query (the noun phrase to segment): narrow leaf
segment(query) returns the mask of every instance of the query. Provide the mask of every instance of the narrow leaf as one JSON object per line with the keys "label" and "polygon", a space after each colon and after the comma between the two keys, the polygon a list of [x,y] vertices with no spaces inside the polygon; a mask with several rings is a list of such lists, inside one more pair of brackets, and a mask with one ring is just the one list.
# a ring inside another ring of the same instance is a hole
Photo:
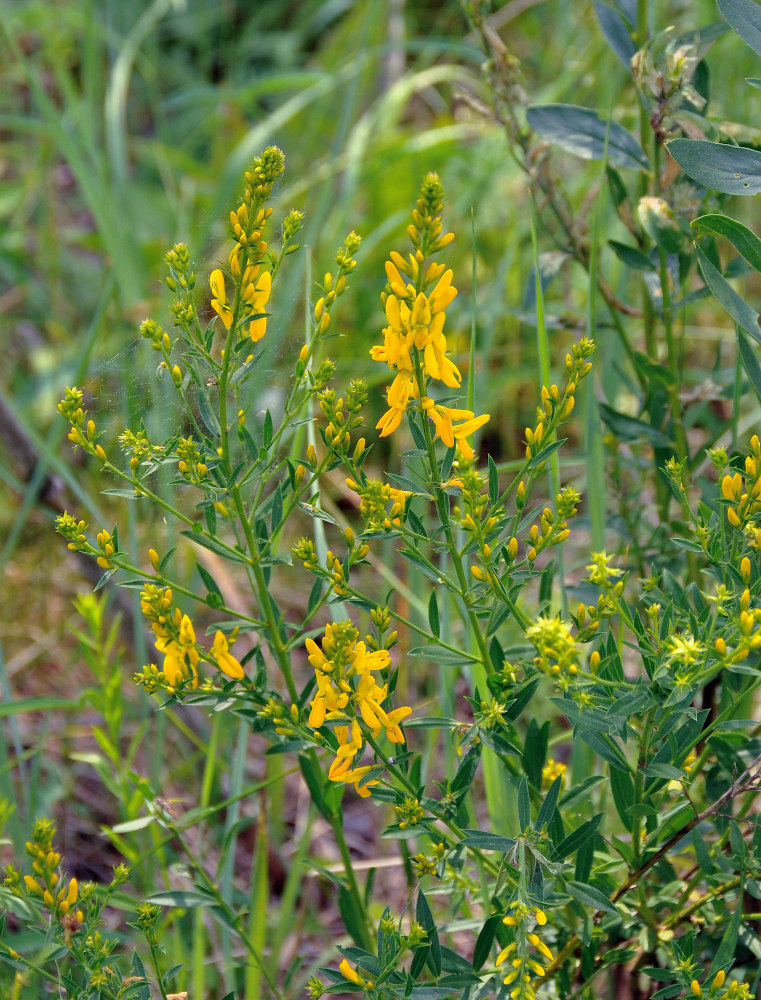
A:
{"label": "narrow leaf", "polygon": [[740,326],[753,338],[761,343],[761,334],[758,323],[758,313],[749,306],[734,290],[721,273],[711,262],[699,246],[696,251],[701,271],[706,282],[715,297],[736,323]]}

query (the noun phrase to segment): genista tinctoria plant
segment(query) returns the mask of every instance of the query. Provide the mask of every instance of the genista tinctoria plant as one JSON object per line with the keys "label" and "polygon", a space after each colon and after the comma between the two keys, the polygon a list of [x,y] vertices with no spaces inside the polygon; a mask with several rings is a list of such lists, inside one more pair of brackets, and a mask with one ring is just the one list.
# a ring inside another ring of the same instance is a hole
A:
{"label": "genista tinctoria plant", "polygon": [[[285,165],[281,151],[270,147],[246,171],[242,197],[230,215],[230,248],[224,262],[200,283],[183,244],[166,254],[173,300],[171,331],[147,319],[139,333],[176,390],[184,420],[154,441],[141,424],[106,442],[84,409],[82,389],[68,388],[59,408],[74,443],[118,490],[155,506],[184,543],[213,552],[251,596],[239,607],[201,562],[196,586],[187,583],[164,536],[137,532],[141,551],[129,552],[117,527],[89,526],[75,512],[60,515],[57,527],[71,549],[91,555],[109,578],[137,587],[155,653],[133,676],[160,708],[192,704],[238,720],[267,739],[258,837],[267,838],[266,781],[283,781],[279,759],[291,755],[318,816],[334,837],[341,865],[329,873],[306,854],[302,862],[329,877],[345,929],[334,962],[284,975],[267,960],[275,933],[247,908],[246,894],[225,896],[171,809],[153,809],[152,819],[181,850],[201,897],[236,940],[240,966],[219,970],[236,987],[275,997],[355,992],[378,998],[614,996],[624,972],[652,996],[749,997],[758,939],[750,916],[761,870],[754,804],[761,758],[750,716],[760,676],[759,441],[753,436],[742,466],[713,450],[714,482],[697,502],[686,463],[675,456],[662,469],[683,516],[690,579],[679,565],[637,581],[614,552],[584,552],[585,535],[572,526],[583,499],[573,482],[552,484],[551,467],[595,353],[590,338],[568,343],[554,382],[538,386],[536,416],[526,428],[523,449],[504,467],[478,446],[478,433],[492,418],[466,399],[467,371],[452,349],[450,308],[459,290],[443,253],[454,238],[443,223],[444,195],[438,176],[426,175],[406,235],[387,257],[376,341],[364,347],[386,378],[381,417],[367,426],[370,390],[359,378],[339,389],[324,348],[356,264],[361,239],[350,232],[309,306],[308,337],[293,348],[280,414],[257,415],[254,384],[278,300],[280,271],[296,247],[301,215],[290,212],[273,240],[268,201]],[[98,945],[82,890],[58,879],[59,857],[51,850],[33,876],[6,873],[8,905],[45,912],[52,934],[65,939],[53,974],[72,996],[123,996],[112,977],[129,978],[115,950],[100,985],[92,985]],[[378,810],[383,837],[398,847],[407,901],[385,899],[365,867],[356,865],[346,840],[344,806],[357,795]],[[571,543],[581,578],[573,606],[551,586],[550,568]],[[138,919],[163,996],[167,996],[158,956],[171,945],[157,936],[155,907],[148,901]],[[346,522],[331,497],[338,474],[358,501]],[[445,686],[439,698],[421,694],[426,664],[436,665]],[[382,471],[372,458],[378,438],[394,442],[392,470]],[[3,960],[26,972],[38,968],[35,956],[4,949]],[[423,605],[388,589],[388,566]],[[132,982],[145,989],[150,975],[133,967]],[[460,676],[467,694],[455,701],[449,690]]]}

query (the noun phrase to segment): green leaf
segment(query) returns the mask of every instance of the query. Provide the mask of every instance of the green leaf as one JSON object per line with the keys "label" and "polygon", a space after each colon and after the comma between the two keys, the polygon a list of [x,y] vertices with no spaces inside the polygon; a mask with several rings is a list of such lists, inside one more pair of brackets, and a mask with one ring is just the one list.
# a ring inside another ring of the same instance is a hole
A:
{"label": "green leaf", "polygon": [[551,821],[555,811],[563,779],[562,775],[556,778],[546,794],[536,818],[534,826],[535,830],[540,831],[544,826],[548,825]]}
{"label": "green leaf", "polygon": [[223,558],[229,561],[248,563],[248,561],[243,553],[238,554],[228,549],[224,548],[214,541],[200,534],[200,531],[190,531],[182,530],[180,534],[191,539],[195,543],[214,552]]}
{"label": "green leaf", "polygon": [[719,11],[733,29],[757,54],[761,55],[761,9],[758,4],[749,0],[717,0]]}
{"label": "green leaf", "polygon": [[441,950],[436,925],[429,905],[422,890],[419,890],[416,908],[416,919],[427,932],[429,947],[427,961],[433,975],[438,976],[441,972]]}
{"label": "green leaf", "polygon": [[570,896],[586,906],[614,914],[618,913],[617,909],[613,903],[601,891],[590,885],[574,881],[569,881],[565,887]]}
{"label": "green leaf", "polygon": [[207,603],[212,607],[219,607],[224,604],[223,596],[214,578],[201,564],[197,562],[196,568],[208,592]]}
{"label": "green leaf", "polygon": [[507,853],[515,847],[516,840],[483,831],[470,829],[464,831],[465,835],[461,843],[467,846],[482,850],[503,852],[501,853]]}
{"label": "green leaf", "polygon": [[637,249],[613,240],[608,240],[608,244],[621,261],[629,267],[636,270],[645,271],[652,271],[656,269],[650,258]]}
{"label": "green leaf", "polygon": [[263,426],[263,448],[268,449],[273,437],[273,421],[269,409],[267,409],[265,415]]}
{"label": "green leaf", "polygon": [[753,338],[761,343],[761,334],[758,323],[758,313],[749,306],[734,290],[721,273],[711,262],[701,248],[697,246],[696,251],[701,271],[708,286],[715,297],[736,323],[744,329]]}
{"label": "green leaf", "polygon": [[586,843],[590,838],[595,836],[596,831],[603,814],[599,813],[590,820],[586,821],[568,835],[557,847],[553,855],[553,860],[561,860],[571,855]]}
{"label": "green leaf", "polygon": [[611,787],[615,806],[619,816],[627,830],[631,833],[632,827],[632,818],[628,810],[634,805],[634,784],[630,773],[612,767],[610,774]]}
{"label": "green leaf", "polygon": [[332,516],[317,506],[310,503],[303,502],[299,502],[300,509],[309,515],[317,519],[322,520],[337,526],[337,523]]}
{"label": "green leaf", "polygon": [[518,797],[517,801],[518,809],[518,817],[520,830],[524,831],[530,827],[531,823],[531,817],[530,800],[528,786],[528,781],[525,775],[521,778],[518,790]]}
{"label": "green leaf", "polygon": [[626,21],[617,10],[613,10],[613,5],[607,3],[602,0],[594,0],[595,12],[602,31],[612,50],[628,72],[630,68],[631,58],[637,50]]}
{"label": "green leaf", "polygon": [[429,601],[428,610],[429,625],[432,633],[436,638],[440,638],[440,623],[438,605],[436,591],[432,589]]}
{"label": "green leaf", "polygon": [[677,138],[667,144],[668,151],[688,176],[710,190],[729,194],[752,195],[761,192],[761,152],[749,148],[711,142],[706,140],[697,140]]}
{"label": "green leaf", "polygon": [[363,946],[364,915],[359,908],[353,896],[345,886],[341,885],[338,890],[337,899],[338,907],[343,924],[346,929],[358,946]]}
{"label": "green leaf", "polygon": [[493,915],[486,920],[480,932],[476,942],[473,958],[473,969],[477,971],[483,966],[489,956],[496,933],[502,919],[500,915]]}
{"label": "green leaf", "polygon": [[719,970],[728,966],[734,959],[742,916],[744,887],[744,876],[742,876],[742,882],[739,889],[734,911],[732,918],[728,925],[713,959],[708,978],[714,977]]}
{"label": "green leaf", "polygon": [[726,216],[718,214],[709,214],[693,220],[690,225],[697,237],[708,235],[726,238],[754,269],[761,272],[761,239],[743,224]]}
{"label": "green leaf", "polygon": [[[549,104],[541,106],[533,106],[527,109],[527,117],[530,127],[544,138],[567,151],[584,159],[602,160],[605,152],[608,123],[600,118],[593,110],[573,105],[561,104]],[[617,166],[648,170],[649,164],[646,155],[634,137],[617,122],[610,121],[607,149],[607,159]]]}
{"label": "green leaf", "polygon": [[497,467],[491,455],[488,456],[489,496],[492,505],[496,505],[499,499],[499,480]]}
{"label": "green leaf", "polygon": [[616,769],[631,772],[631,767],[619,745],[609,734],[591,730],[580,730],[579,735],[596,753]]}
{"label": "green leaf", "polygon": [[622,441],[646,441],[654,447],[669,447],[673,444],[666,434],[642,420],[617,411],[600,401],[598,405],[601,418],[615,436]]}

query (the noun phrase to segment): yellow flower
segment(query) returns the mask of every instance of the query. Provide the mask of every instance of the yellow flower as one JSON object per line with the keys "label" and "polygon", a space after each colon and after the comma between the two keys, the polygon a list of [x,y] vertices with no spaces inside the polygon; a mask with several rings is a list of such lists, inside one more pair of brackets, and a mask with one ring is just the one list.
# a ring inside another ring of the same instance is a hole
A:
{"label": "yellow flower", "polygon": [[[437,435],[447,447],[452,447],[456,444],[463,457],[470,460],[474,457],[472,449],[465,439],[489,421],[489,414],[483,414],[476,417],[471,410],[453,408],[438,404],[428,396],[422,398],[421,405],[423,410],[433,422]],[[460,421],[455,426],[455,421]]]}
{"label": "yellow flower", "polygon": [[[247,268],[244,278],[244,288],[242,300],[252,314],[262,314],[269,299],[271,288],[271,272],[265,271],[257,277],[258,267]],[[249,334],[252,341],[257,342],[265,335],[267,316],[261,315],[249,324]]]}
{"label": "yellow flower", "polygon": [[181,617],[178,638],[157,637],[155,644],[157,650],[164,653],[163,672],[169,684],[174,686],[183,680],[193,680],[193,687],[197,683],[196,676],[196,666],[199,660],[199,654],[195,647],[195,634],[192,623],[186,614]]}
{"label": "yellow flower", "polygon": [[347,959],[344,958],[339,966],[339,970],[346,979],[362,987],[371,987],[372,983],[364,979],[352,968]]}
{"label": "yellow flower", "polygon": [[232,310],[227,302],[223,272],[219,269],[215,269],[210,276],[210,284],[212,295],[211,305],[214,310],[221,318],[226,330],[230,328],[233,318]]}
{"label": "yellow flower", "polygon": [[217,629],[211,649],[211,654],[220,670],[229,677],[235,679],[242,679],[245,675],[241,663],[229,652],[229,644],[227,639],[221,631]]}

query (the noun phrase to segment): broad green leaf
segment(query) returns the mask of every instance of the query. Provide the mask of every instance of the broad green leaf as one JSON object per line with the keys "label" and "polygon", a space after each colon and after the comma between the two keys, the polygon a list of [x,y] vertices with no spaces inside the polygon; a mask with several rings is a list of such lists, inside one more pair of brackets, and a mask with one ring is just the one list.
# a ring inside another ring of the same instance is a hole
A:
{"label": "broad green leaf", "polygon": [[761,239],[743,224],[726,216],[718,214],[711,214],[697,218],[690,224],[697,237],[707,235],[720,236],[728,240],[753,268],[761,273]]}
{"label": "broad green leaf", "polygon": [[761,333],[758,322],[758,313],[754,310],[737,294],[718,269],[711,262],[701,248],[697,247],[696,251],[701,271],[708,286],[715,297],[732,318],[749,335],[761,343]]}
{"label": "broad green leaf", "polygon": [[729,194],[750,195],[761,192],[761,152],[749,148],[711,142],[706,140],[696,140],[677,138],[667,144],[668,151],[688,176],[710,190]]}
{"label": "broad green leaf", "polygon": [[[608,123],[600,118],[593,110],[573,105],[561,104],[549,104],[541,106],[532,106],[527,111],[527,118],[531,128],[544,138],[567,151],[584,159],[601,160],[605,151]],[[617,166],[646,170],[650,167],[647,158],[641,147],[631,134],[618,123],[611,121],[607,147],[607,159]]]}
{"label": "broad green leaf", "polygon": [[761,55],[761,7],[752,0],[717,0],[719,11],[733,29],[757,54]]}
{"label": "broad green leaf", "polygon": [[614,904],[601,891],[590,885],[574,881],[569,881],[566,886],[566,890],[572,897],[584,905],[593,907],[596,909],[615,914],[619,913]]}

